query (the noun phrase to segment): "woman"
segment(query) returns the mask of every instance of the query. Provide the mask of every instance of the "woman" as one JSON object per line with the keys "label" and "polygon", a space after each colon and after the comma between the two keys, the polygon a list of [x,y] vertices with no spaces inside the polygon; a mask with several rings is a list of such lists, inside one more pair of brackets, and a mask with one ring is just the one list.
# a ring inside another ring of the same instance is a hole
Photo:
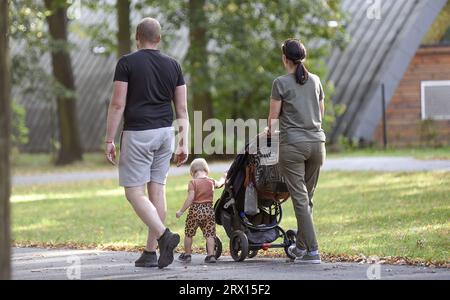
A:
{"label": "woman", "polygon": [[275,131],[275,124],[279,119],[280,139],[279,164],[281,173],[285,178],[293,203],[297,220],[298,230],[297,243],[289,248],[289,252],[296,257],[295,262],[317,264],[321,263],[312,216],[313,196],[318,181],[320,169],[326,156],[325,143],[326,138],[321,126],[324,113],[324,93],[319,77],[308,72],[304,64],[306,56],[306,48],[299,40],[289,39],[282,44],[282,58],[284,66],[288,74],[277,78],[273,83],[269,116],[270,132]]}

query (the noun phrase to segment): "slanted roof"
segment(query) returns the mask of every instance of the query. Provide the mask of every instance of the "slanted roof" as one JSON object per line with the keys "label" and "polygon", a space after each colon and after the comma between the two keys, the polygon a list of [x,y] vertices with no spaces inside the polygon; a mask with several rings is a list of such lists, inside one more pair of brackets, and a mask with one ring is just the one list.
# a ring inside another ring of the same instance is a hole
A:
{"label": "slanted roof", "polygon": [[346,30],[351,37],[349,45],[342,51],[338,49],[334,50],[328,62],[329,72],[329,79],[335,86],[334,103],[346,106],[346,111],[338,120],[330,138],[335,142],[340,135],[365,141],[370,141],[382,117],[381,90],[381,85],[385,84],[386,98],[386,105],[388,105],[405,73],[409,64],[420,45],[423,38],[446,3],[446,0],[380,0],[381,14],[381,19],[368,18],[368,11],[377,1],[355,0],[343,0],[343,8],[349,15],[349,23]]}

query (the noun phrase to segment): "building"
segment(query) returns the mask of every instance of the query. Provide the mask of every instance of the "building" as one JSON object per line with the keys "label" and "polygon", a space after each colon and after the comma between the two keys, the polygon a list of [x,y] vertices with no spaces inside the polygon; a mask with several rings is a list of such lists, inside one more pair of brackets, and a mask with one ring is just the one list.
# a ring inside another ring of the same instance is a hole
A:
{"label": "building", "polygon": [[395,1],[385,0],[379,1],[343,0],[344,10],[350,14],[347,30],[351,37],[351,43],[342,51],[338,50],[334,51],[328,63],[330,70],[329,78],[335,85],[334,103],[343,105],[347,111],[337,120],[331,139],[336,141],[343,136],[363,144],[383,144],[384,134],[382,85],[384,85],[386,116],[386,133],[388,145],[399,146],[450,144],[450,2],[445,0],[420,1],[401,0]]}

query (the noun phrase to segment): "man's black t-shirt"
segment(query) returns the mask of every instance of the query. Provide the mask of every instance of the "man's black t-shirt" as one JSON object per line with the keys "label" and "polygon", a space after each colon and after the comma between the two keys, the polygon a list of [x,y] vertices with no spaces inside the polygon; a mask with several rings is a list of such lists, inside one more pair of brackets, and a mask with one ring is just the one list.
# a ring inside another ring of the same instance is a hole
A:
{"label": "man's black t-shirt", "polygon": [[176,87],[184,85],[185,83],[181,68],[179,64],[175,59],[163,54],[159,50],[143,49],[138,51],[124,56],[119,60],[115,70],[114,81],[128,82],[128,88],[125,111],[124,112],[124,130],[137,131],[168,127],[172,126],[173,116],[172,104]]}

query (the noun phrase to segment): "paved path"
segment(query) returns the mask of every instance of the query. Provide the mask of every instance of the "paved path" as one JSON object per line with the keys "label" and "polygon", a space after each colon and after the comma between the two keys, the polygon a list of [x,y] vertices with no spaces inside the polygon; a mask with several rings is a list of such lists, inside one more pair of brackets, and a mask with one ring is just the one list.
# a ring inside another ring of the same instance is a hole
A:
{"label": "paved path", "polygon": [[[355,157],[351,158],[346,158],[328,159],[323,167],[323,171],[369,171],[392,172],[440,171],[450,171],[450,160],[422,160],[406,157]],[[117,170],[113,168],[109,171],[93,171],[62,173],[53,173],[33,175],[13,176],[13,185],[17,186],[24,185],[58,183],[107,179],[114,179],[118,177]],[[229,167],[231,163],[213,163],[209,166],[212,172],[225,172]],[[174,175],[189,174],[188,167],[184,166],[179,168],[171,167],[170,171],[170,175]]]}
{"label": "paved path", "polygon": [[89,250],[50,250],[35,248],[13,248],[13,279],[71,279],[75,278],[88,279],[171,279],[182,280],[186,279],[207,280],[249,280],[253,279],[268,280],[307,279],[348,279],[363,280],[368,279],[367,273],[369,268],[373,271],[368,274],[377,274],[379,269],[379,279],[450,280],[450,270],[423,267],[380,265],[373,265],[353,263],[324,263],[320,265],[299,265],[282,258],[275,259],[269,258],[256,258],[237,263],[228,257],[223,257],[214,265],[205,265],[203,261],[204,257],[200,255],[194,255],[192,264],[187,265],[177,262],[162,270],[155,268],[149,269],[135,268],[133,263],[139,254],[127,252],[113,252]]}

